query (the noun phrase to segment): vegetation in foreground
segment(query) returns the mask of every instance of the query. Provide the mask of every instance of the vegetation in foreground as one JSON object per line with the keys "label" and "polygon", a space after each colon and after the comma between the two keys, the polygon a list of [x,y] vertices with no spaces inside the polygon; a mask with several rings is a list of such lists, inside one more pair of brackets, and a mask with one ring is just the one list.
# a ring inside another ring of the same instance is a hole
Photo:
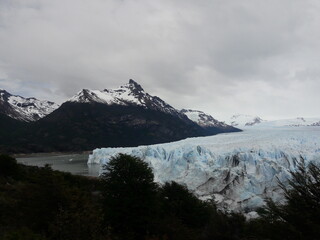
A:
{"label": "vegetation in foreground", "polygon": [[16,240],[36,239],[41,240],[61,239],[65,240],[112,239],[118,240],[143,239],[152,240],[163,239],[184,240],[188,239],[197,240],[222,239],[226,240],[247,239],[319,239],[320,233],[320,169],[314,165],[307,167],[301,165],[298,173],[293,173],[293,177],[290,183],[290,190],[284,188],[287,203],[280,206],[269,200],[267,207],[259,211],[261,218],[248,221],[240,214],[231,213],[227,214],[218,210],[213,202],[204,202],[198,199],[183,186],[173,182],[159,186],[154,181],[152,172],[146,163],[137,158],[126,155],[120,155],[112,159],[106,167],[107,172],[100,178],[91,178],[73,175],[52,170],[49,166],[43,168],[26,166],[17,163],[15,159],[5,155],[0,155],[0,240]]}

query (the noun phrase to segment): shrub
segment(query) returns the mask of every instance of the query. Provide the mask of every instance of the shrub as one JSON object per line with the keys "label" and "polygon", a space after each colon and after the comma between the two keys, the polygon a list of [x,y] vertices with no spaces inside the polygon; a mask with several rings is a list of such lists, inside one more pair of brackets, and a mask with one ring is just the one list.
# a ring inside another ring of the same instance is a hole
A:
{"label": "shrub", "polygon": [[18,165],[16,159],[13,158],[7,155],[0,154],[0,176],[6,176],[4,177],[13,176],[18,172]]}

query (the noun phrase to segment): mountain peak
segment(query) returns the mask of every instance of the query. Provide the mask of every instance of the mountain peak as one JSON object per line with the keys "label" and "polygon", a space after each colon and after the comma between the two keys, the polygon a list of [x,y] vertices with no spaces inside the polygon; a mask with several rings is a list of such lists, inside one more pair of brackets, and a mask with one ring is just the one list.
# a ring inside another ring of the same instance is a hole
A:
{"label": "mountain peak", "polygon": [[10,96],[12,95],[10,94],[6,91],[7,90],[2,89],[0,89],[0,98],[3,102],[6,97],[6,99]]}
{"label": "mountain peak", "polygon": [[234,115],[226,122],[233,126],[242,128],[245,127],[249,127],[258,125],[263,122],[265,122],[266,121],[262,119],[258,116],[249,115],[243,114],[236,114]]}
{"label": "mountain peak", "polygon": [[98,98],[94,92],[89,90],[90,89],[83,89],[73,98],[76,98],[76,100],[83,103],[86,102],[90,102],[97,101]]}
{"label": "mountain peak", "polygon": [[145,90],[141,87],[141,85],[137,83],[137,82],[132,79],[130,79],[129,82],[129,87],[132,89],[130,90],[143,91]]}
{"label": "mountain peak", "polygon": [[24,97],[17,95],[13,95],[5,90],[1,89],[0,92],[0,113],[1,113],[15,119],[22,121],[30,122],[31,121],[35,121],[47,115],[59,107],[60,106],[52,102],[39,100],[33,97],[24,98]]}
{"label": "mountain peak", "polygon": [[68,102],[89,103],[93,102],[97,102],[109,105],[115,105],[130,106],[134,105],[143,107],[148,109],[157,110],[173,115],[178,116],[182,118],[186,118],[186,116],[168,104],[158,97],[152,96],[145,92],[141,85],[134,80],[130,79],[128,83],[119,87],[115,89],[105,89],[101,91],[99,90],[90,90],[86,89],[81,91],[77,94],[68,100]]}
{"label": "mountain peak", "polygon": [[129,84],[139,84],[137,82],[132,79],[129,79]]}

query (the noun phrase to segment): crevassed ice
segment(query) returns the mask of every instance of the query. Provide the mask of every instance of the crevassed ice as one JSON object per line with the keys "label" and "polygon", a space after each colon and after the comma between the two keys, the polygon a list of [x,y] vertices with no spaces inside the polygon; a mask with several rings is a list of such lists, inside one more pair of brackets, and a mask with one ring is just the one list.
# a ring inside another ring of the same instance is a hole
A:
{"label": "crevassed ice", "polygon": [[220,206],[232,210],[249,212],[254,209],[263,205],[265,197],[270,197],[279,202],[283,199],[281,190],[278,185],[278,180],[286,184],[291,171],[295,171],[299,162],[303,159],[307,163],[311,162],[320,163],[320,127],[290,127],[276,129],[252,129],[237,133],[229,133],[206,137],[191,138],[176,142],[130,148],[109,148],[95,149],[89,157],[88,164],[98,164],[102,165],[108,162],[110,158],[120,153],[130,154],[139,157],[148,163],[152,168],[157,182],[175,181],[179,183],[184,184],[201,198],[205,199],[214,198]]}

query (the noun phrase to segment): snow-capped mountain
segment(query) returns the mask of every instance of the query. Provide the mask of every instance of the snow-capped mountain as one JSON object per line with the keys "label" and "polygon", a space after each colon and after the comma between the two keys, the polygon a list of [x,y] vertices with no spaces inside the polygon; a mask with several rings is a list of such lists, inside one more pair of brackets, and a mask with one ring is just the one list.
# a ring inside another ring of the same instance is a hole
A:
{"label": "snow-capped mountain", "polygon": [[210,115],[198,110],[184,109],[183,109],[179,112],[185,115],[191,120],[200,126],[204,129],[209,133],[214,134],[224,132],[234,132],[241,131],[241,130],[232,126],[226,124],[217,120]]}
{"label": "snow-capped mountain", "polygon": [[309,118],[299,117],[290,119],[268,120],[264,120],[257,116],[246,115],[236,114],[238,115],[234,115],[227,121],[226,122],[233,126],[240,128],[240,129],[245,128],[263,128],[284,127],[293,127],[314,126],[320,126],[320,118]]}
{"label": "snow-capped mountain", "polygon": [[147,109],[159,111],[184,118],[184,116],[177,110],[165,102],[157,96],[152,96],[145,92],[143,88],[138,83],[131,79],[130,79],[128,84],[121,86],[118,88],[114,89],[94,90],[84,89],[70,99],[67,102],[89,103],[94,102],[103,103],[108,105],[137,106],[141,106]]}
{"label": "snow-capped mountain", "polygon": [[[192,121],[188,117],[159,98],[146,93],[140,85],[131,79],[128,84],[115,89],[106,89],[101,91],[84,89],[70,99],[62,104],[59,108],[33,124],[24,124],[15,131],[16,135],[9,139],[3,138],[0,142],[0,146],[11,151],[25,152],[46,151],[78,151],[91,150],[98,147],[130,147],[142,145],[170,142],[192,137],[207,136],[225,132],[241,131],[233,127],[221,127],[217,126],[203,127]],[[21,115],[17,116],[13,115],[11,110],[10,115],[22,119]],[[4,131],[3,135],[7,134],[11,136],[4,127]],[[20,135],[24,138],[15,138]],[[21,106],[18,103],[14,106]],[[8,122],[6,118],[2,120]],[[38,119],[42,116],[39,114]],[[10,101],[14,101],[13,97]],[[17,123],[9,123],[13,125]]]}
{"label": "snow-capped mountain", "polygon": [[289,119],[285,119],[269,121],[266,121],[260,124],[259,127],[287,127],[285,126],[294,127],[313,126],[320,126],[320,118],[310,118],[296,117],[298,118]]}
{"label": "snow-capped mountain", "polygon": [[68,102],[82,103],[102,103],[108,105],[131,106],[138,106],[142,107],[146,109],[167,113],[185,120],[192,121],[198,125],[205,130],[206,134],[205,135],[215,134],[225,132],[239,131],[239,130],[215,119],[211,116],[200,111],[192,110],[188,110],[184,109],[180,111],[176,109],[158,97],[156,96],[152,96],[144,91],[144,89],[138,83],[131,79],[130,79],[128,84],[126,84],[115,89],[96,90],[92,90],[84,89],[70,99],[69,98]]}
{"label": "snow-capped mountain", "polygon": [[278,180],[286,184],[291,171],[295,171],[303,158],[306,163],[313,162],[320,165],[320,127],[304,127],[296,128],[288,127],[267,130],[254,128],[250,128],[243,132],[222,134],[207,137],[191,138],[176,142],[130,148],[106,148],[94,150],[88,160],[88,164],[105,164],[114,156],[120,153],[125,153],[139,157],[150,164],[154,172],[155,180],[160,183],[175,181],[185,185],[203,199],[213,198],[218,202],[220,207],[226,207],[231,210],[239,210],[248,212],[263,205],[265,197],[270,197],[276,201],[281,201],[283,198],[281,188],[279,188]]}
{"label": "snow-capped mountain", "polygon": [[260,117],[256,116],[246,115],[241,114],[232,115],[230,119],[226,121],[226,123],[231,125],[232,126],[242,128],[247,127],[256,126],[266,121],[264,119],[263,121]]}
{"label": "snow-capped mountain", "polygon": [[4,90],[0,89],[0,113],[1,113],[15,119],[26,122],[35,121],[49,114],[59,107],[59,105],[49,101],[42,101],[35,98],[25,98],[17,95],[13,95]]}
{"label": "snow-capped mountain", "polygon": [[203,127],[215,127],[226,128],[231,126],[217,120],[210,115],[198,110],[184,109],[182,109],[181,112],[182,113],[186,115],[189,119],[193,121],[199,125]]}

